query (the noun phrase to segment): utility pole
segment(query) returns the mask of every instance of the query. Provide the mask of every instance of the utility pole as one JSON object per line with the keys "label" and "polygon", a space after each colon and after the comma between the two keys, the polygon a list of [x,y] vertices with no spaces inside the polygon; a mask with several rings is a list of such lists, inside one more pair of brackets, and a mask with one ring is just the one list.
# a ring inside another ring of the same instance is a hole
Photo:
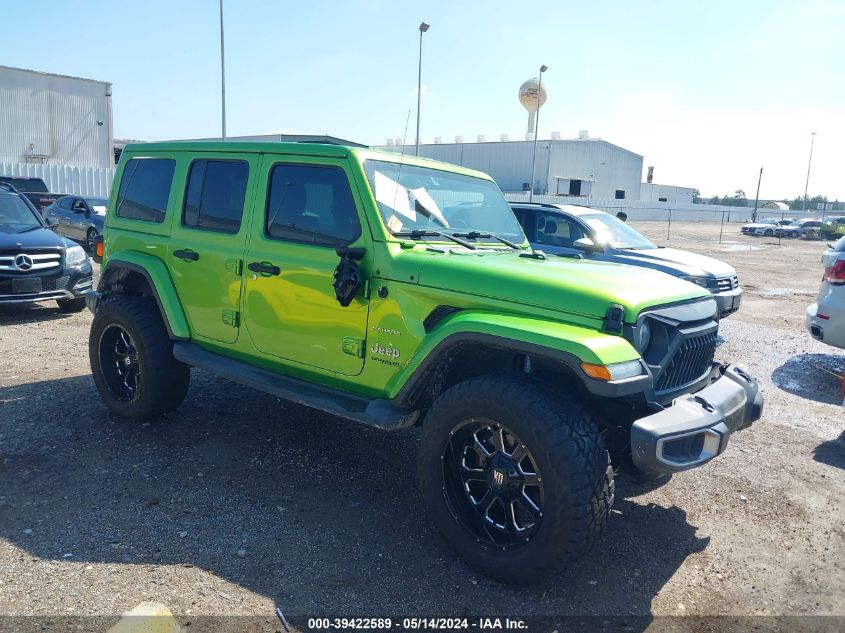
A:
{"label": "utility pole", "polygon": [[420,35],[419,47],[418,80],[418,87],[417,94],[418,98],[417,107],[416,135],[415,156],[419,156],[420,134],[420,118],[421,96],[421,71],[422,49],[423,34],[431,27],[427,23],[422,22],[419,27]]}
{"label": "utility pole", "polygon": [[814,139],[816,135],[816,132],[811,132],[811,144],[808,165],[807,175],[806,179],[805,186],[804,198],[802,202],[802,210],[806,210],[806,206],[808,191],[808,185],[809,181],[812,158],[813,152]]}
{"label": "utility pole", "polygon": [[224,39],[223,0],[220,0],[219,4],[220,24],[220,41],[221,63],[221,104],[222,126],[222,140],[226,141],[226,109],[225,86],[225,64]]}
{"label": "utility pole", "polygon": [[754,210],[752,216],[752,222],[756,222],[759,199],[759,195],[762,175],[763,171],[763,167],[761,167],[758,178],[757,190],[755,198],[755,203]]}

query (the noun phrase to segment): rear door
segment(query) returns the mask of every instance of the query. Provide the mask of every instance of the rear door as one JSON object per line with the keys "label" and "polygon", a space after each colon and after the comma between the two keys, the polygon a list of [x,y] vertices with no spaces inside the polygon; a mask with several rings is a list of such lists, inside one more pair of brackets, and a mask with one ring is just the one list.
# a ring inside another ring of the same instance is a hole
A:
{"label": "rear door", "polygon": [[240,318],[239,309],[243,269],[243,257],[249,214],[243,212],[251,203],[259,159],[259,155],[222,153],[205,155],[190,161],[187,167],[186,184],[180,207],[181,217],[174,223],[168,247],[169,266],[192,331],[197,336],[224,343],[234,343],[239,336]]}
{"label": "rear door", "polygon": [[[365,246],[362,227],[366,227],[359,194],[349,174],[347,161],[320,157],[288,157],[267,155],[257,191],[253,225],[245,258],[244,324],[254,345],[263,353],[313,367],[346,375],[357,375],[363,368],[369,302],[361,293],[345,308],[335,298],[333,274],[339,263],[336,246]],[[359,265],[365,272],[369,267],[372,253],[367,251]]]}

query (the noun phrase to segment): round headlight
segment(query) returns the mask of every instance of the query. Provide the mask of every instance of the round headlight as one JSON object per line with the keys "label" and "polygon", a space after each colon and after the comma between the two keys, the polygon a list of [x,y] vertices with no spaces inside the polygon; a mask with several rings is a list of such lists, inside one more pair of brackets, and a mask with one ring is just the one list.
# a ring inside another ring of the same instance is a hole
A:
{"label": "round headlight", "polygon": [[638,328],[638,351],[644,355],[650,344],[652,335],[650,326],[647,320],[641,323]]}

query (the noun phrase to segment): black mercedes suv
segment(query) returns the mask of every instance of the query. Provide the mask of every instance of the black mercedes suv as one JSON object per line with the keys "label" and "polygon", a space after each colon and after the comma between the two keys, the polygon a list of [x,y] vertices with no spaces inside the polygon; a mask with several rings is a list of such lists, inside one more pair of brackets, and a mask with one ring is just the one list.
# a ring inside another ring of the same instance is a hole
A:
{"label": "black mercedes suv", "polygon": [[84,294],[93,286],[91,261],[82,247],[54,233],[29,200],[9,184],[0,183],[0,305],[56,300],[62,312],[78,312],[85,308]]}

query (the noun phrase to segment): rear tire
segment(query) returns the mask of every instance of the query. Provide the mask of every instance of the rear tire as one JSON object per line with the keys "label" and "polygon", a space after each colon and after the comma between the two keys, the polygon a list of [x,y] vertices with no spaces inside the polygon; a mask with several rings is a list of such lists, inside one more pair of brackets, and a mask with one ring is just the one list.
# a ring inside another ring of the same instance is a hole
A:
{"label": "rear tire", "polygon": [[61,299],[57,300],[59,310],[63,313],[78,313],[85,309],[86,305],[86,301],[85,298],[77,298],[73,299]]}
{"label": "rear tire", "polygon": [[[418,459],[419,488],[430,517],[456,551],[472,568],[503,582],[526,584],[537,582],[573,561],[596,541],[608,517],[614,496],[614,481],[609,456],[596,424],[576,400],[559,395],[526,378],[515,376],[489,376],[465,381],[444,392],[434,403],[423,424]],[[507,459],[524,448],[528,456],[517,461]]]}
{"label": "rear tire", "polygon": [[175,360],[172,353],[172,345],[155,302],[148,297],[120,296],[100,304],[93,321],[89,339],[89,355],[94,381],[101,398],[111,412],[121,416],[140,420],[156,416],[178,407],[184,399],[189,385],[190,371],[188,366]]}
{"label": "rear tire", "polygon": [[98,235],[97,229],[91,228],[87,231],[86,242],[86,247],[90,255],[94,255],[96,239]]}

